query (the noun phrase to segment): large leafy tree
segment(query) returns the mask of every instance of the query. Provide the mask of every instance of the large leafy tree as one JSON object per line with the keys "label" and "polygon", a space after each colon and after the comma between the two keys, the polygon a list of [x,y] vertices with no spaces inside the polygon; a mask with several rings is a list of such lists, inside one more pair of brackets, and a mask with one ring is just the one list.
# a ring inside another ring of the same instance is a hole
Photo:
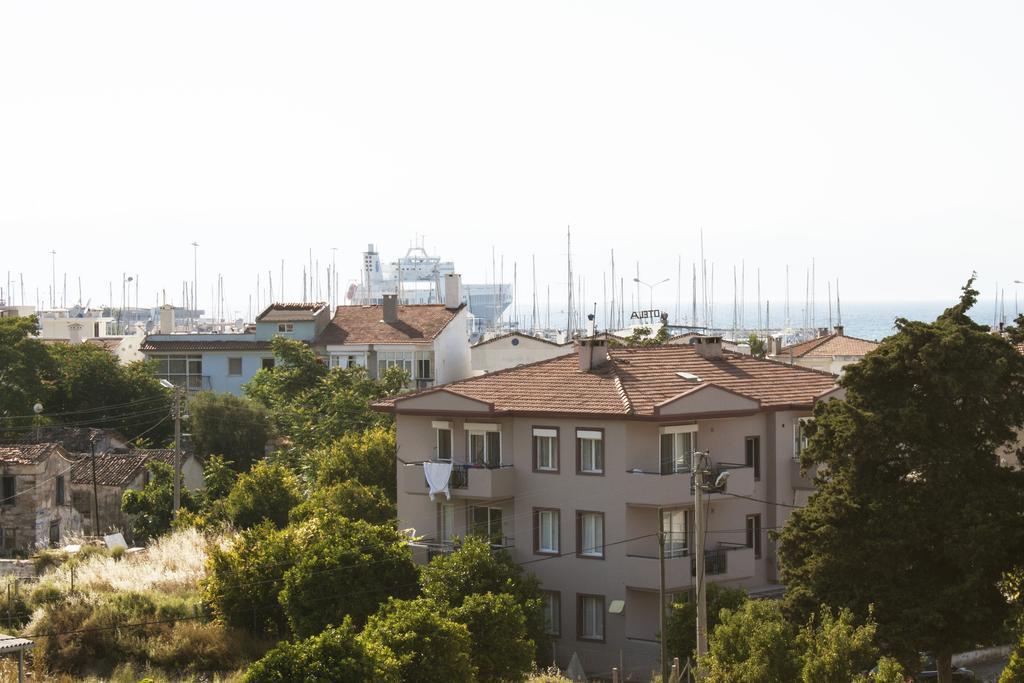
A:
{"label": "large leafy tree", "polygon": [[149,442],[164,443],[173,431],[173,423],[170,418],[172,394],[162,387],[152,371],[151,365],[144,362],[121,364],[115,356],[104,349],[87,343],[74,344],[53,344],[47,347],[52,359],[52,389],[46,409],[47,413],[74,413],[56,421],[71,424],[77,416],[93,427],[106,427],[117,429],[130,439],[143,433]]}
{"label": "large leafy tree", "polygon": [[301,499],[298,479],[290,470],[282,465],[261,461],[248,472],[240,476],[225,499],[224,506],[227,517],[236,527],[245,528],[253,526],[264,520],[269,520],[279,528],[287,525],[291,509],[298,505]]}
{"label": "large leafy tree", "polygon": [[404,389],[407,378],[404,372],[396,367],[390,369],[378,380],[371,379],[364,368],[327,368],[307,345],[297,341],[278,337],[271,342],[278,361],[274,368],[261,370],[244,387],[247,395],[267,408],[270,414],[273,431],[287,440],[285,455],[293,456],[330,443],[349,432],[357,432],[379,425],[391,425],[391,416],[372,410],[370,406],[377,399],[397,393]]}
{"label": "large leafy tree", "polygon": [[364,485],[378,487],[393,502],[396,498],[396,461],[397,449],[395,431],[389,426],[376,426],[361,432],[349,432],[329,445],[314,450],[302,458],[303,470],[306,478],[320,488],[326,487],[354,480]]}
{"label": "large leafy tree", "polygon": [[203,456],[214,454],[222,455],[229,459],[239,471],[246,472],[253,462],[263,457],[269,432],[269,419],[265,408],[257,402],[225,393],[201,392],[189,401],[190,428],[195,449],[198,455]]}
{"label": "large leafy tree", "polygon": [[[135,540],[150,540],[170,530],[173,517],[173,492],[174,470],[172,466],[164,462],[152,461],[146,464],[150,479],[141,490],[127,489],[122,496],[121,508],[124,513],[130,516],[131,527]],[[197,506],[194,496],[180,481],[180,502],[182,510],[194,510]]]}
{"label": "large leafy tree", "polygon": [[33,317],[0,318],[0,434],[16,435],[32,422],[33,406],[37,401],[46,401],[50,389],[46,379],[52,372],[53,362],[44,344],[35,338],[38,321]]}
{"label": "large leafy tree", "polygon": [[1000,465],[997,453],[1016,444],[1016,432],[1024,423],[1024,357],[1003,339],[971,321],[966,314],[978,298],[971,279],[964,288],[962,299],[932,323],[897,319],[897,332],[859,363],[848,367],[840,383],[847,397],[817,406],[810,444],[801,455],[803,468],[818,467],[818,489],[805,508],[795,511],[780,537],[780,557],[790,613],[806,615],[820,603],[849,608],[862,620],[873,603],[882,646],[909,664],[922,649],[936,653],[941,680],[949,682],[951,654],[997,638],[1010,608],[998,586],[1002,575],[1020,561],[1024,547],[1024,473]]}
{"label": "large leafy tree", "polygon": [[[668,658],[679,657],[682,662],[693,657],[696,649],[696,601],[692,599],[682,599],[671,605],[666,621],[666,634],[665,641]],[[738,609],[747,599],[747,592],[743,589],[724,586],[716,583],[709,583],[706,590],[707,614],[708,621],[707,628],[709,634],[713,632],[718,623],[721,609]]]}
{"label": "large leafy tree", "polygon": [[467,596],[460,607],[451,611],[450,616],[454,621],[465,625],[472,637],[471,650],[471,660],[476,669],[478,683],[501,683],[507,681],[522,681],[533,667],[535,644],[527,635],[525,616],[515,597],[509,594],[484,593]]}

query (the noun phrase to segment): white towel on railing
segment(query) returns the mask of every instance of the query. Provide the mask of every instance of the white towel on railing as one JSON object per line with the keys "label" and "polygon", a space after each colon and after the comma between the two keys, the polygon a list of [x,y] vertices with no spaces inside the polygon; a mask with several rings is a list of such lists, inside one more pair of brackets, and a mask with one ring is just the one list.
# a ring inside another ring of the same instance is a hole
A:
{"label": "white towel on railing", "polygon": [[452,498],[449,490],[449,483],[452,471],[452,463],[448,462],[423,462],[423,468],[426,480],[429,487],[429,497],[432,502],[435,498],[435,494],[443,492],[449,501]]}

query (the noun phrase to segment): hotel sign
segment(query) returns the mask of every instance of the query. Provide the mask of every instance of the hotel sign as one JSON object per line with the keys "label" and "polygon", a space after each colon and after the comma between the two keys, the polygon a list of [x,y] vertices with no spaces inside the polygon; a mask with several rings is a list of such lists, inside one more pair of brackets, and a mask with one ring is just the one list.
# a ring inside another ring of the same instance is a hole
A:
{"label": "hotel sign", "polygon": [[630,320],[659,320],[662,316],[660,309],[647,309],[649,310],[633,311],[630,316]]}

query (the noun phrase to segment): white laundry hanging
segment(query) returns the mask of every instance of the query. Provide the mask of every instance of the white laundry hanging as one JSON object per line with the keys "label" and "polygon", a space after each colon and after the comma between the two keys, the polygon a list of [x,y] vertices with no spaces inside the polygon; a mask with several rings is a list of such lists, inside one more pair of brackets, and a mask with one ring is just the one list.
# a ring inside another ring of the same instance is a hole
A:
{"label": "white laundry hanging", "polygon": [[451,497],[449,486],[452,470],[452,463],[448,462],[423,462],[423,469],[424,473],[429,489],[429,497],[432,502],[437,493],[444,493],[449,501]]}

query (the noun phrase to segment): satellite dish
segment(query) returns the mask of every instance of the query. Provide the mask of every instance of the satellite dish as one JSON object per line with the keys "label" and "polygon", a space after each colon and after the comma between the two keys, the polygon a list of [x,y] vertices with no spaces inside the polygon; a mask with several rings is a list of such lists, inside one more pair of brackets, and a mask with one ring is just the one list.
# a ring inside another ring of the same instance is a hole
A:
{"label": "satellite dish", "polygon": [[714,485],[716,489],[724,490],[729,477],[732,471],[729,470],[725,470],[719,474],[715,481]]}
{"label": "satellite dish", "polygon": [[38,402],[36,402],[33,407],[33,411],[37,414],[41,414],[42,413],[44,408],[42,404]]}

